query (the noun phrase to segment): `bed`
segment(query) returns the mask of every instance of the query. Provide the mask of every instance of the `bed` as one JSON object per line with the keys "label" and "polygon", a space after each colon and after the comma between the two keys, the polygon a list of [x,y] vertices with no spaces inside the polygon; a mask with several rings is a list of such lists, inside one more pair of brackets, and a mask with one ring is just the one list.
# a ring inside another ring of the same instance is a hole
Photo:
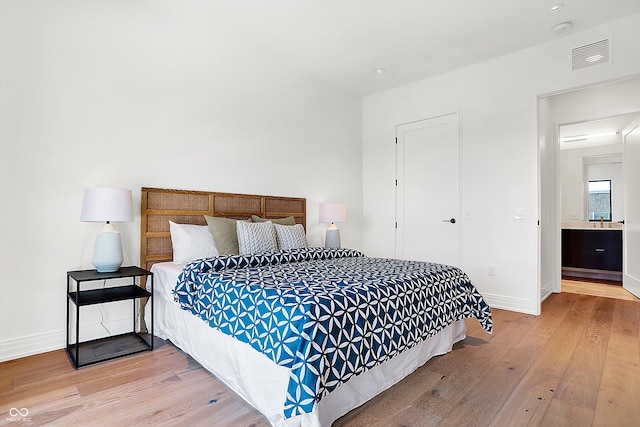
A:
{"label": "bed", "polygon": [[[338,418],[404,378],[431,358],[451,351],[453,344],[465,338],[465,318],[475,317],[488,333],[492,328],[490,309],[462,271],[453,267],[427,263],[370,258],[353,249],[306,248],[285,235],[278,241],[280,229],[288,233],[306,226],[306,200],[297,198],[143,188],[141,202],[141,264],[154,272],[154,328],[158,337],[169,340],[194,358],[261,413],[275,426],[328,426]],[[237,220],[237,231],[242,251],[247,252],[243,230],[273,229],[278,245],[243,254],[218,252],[215,256],[205,256],[206,252],[184,255],[185,244],[176,240],[178,224],[203,231],[213,218]],[[256,225],[249,225],[248,217],[257,219]],[[271,225],[287,220],[287,225]]]}

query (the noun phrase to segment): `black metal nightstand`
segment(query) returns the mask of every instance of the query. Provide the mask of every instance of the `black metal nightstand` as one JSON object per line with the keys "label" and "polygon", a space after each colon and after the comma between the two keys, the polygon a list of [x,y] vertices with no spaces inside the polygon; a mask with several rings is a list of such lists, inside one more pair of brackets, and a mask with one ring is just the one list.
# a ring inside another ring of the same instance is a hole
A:
{"label": "black metal nightstand", "polygon": [[[67,271],[67,321],[66,344],[67,353],[76,369],[83,366],[140,352],[153,350],[153,273],[135,266],[121,267],[117,272],[103,273],[91,270]],[[81,307],[91,305],[126,300],[132,300],[133,310],[133,326],[131,332],[88,341],[80,342],[80,315]],[[140,316],[136,312],[136,306],[141,311],[144,305],[142,300],[147,298],[147,304],[151,304],[151,313],[150,328],[145,328]],[[81,290],[82,282],[95,282],[104,281],[105,286],[98,289]],[[131,284],[119,285],[107,287],[106,281],[114,279],[126,279],[131,278]],[[70,341],[71,323],[71,307],[75,307],[75,342]],[[150,280],[150,292],[142,287],[142,278]],[[75,288],[72,288],[72,282],[76,282]]]}

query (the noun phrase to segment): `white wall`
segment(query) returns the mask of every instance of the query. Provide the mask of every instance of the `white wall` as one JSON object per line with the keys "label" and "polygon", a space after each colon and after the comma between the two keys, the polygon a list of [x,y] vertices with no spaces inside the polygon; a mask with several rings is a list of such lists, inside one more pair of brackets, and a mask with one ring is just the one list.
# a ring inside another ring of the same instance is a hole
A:
{"label": "white wall", "polygon": [[[117,224],[123,239],[126,265],[139,262],[139,199],[142,186],[306,197],[309,243],[321,246],[326,226],[317,222],[319,201],[345,201],[350,222],[340,225],[343,246],[362,249],[361,211],[362,195],[361,100],[286,69],[278,68],[261,53],[237,49],[245,44],[232,29],[243,23],[227,22],[216,9],[218,2],[133,2],[111,1],[15,1],[0,2],[0,199],[2,215],[0,223],[0,361],[64,346],[66,270],[92,268],[93,238],[102,225],[79,222],[83,190],[97,185],[130,188],[134,193],[135,222]],[[119,321],[107,308],[106,313],[90,312],[87,323]]]}
{"label": "white wall", "polygon": [[[462,266],[493,307],[533,313],[539,313],[538,254],[538,156],[537,99],[539,95],[582,86],[640,72],[640,56],[635,53],[640,33],[640,15],[636,15],[586,31],[560,37],[555,41],[392,90],[366,97],[363,102],[364,246],[366,252],[383,256],[394,256],[394,132],[397,124],[458,111],[460,115],[462,148],[462,210],[471,212],[471,218],[462,220]],[[613,36],[613,63],[575,72],[569,70],[570,49],[596,41]],[[524,209],[527,216],[525,221],[513,220],[513,209]],[[487,268],[490,263],[497,267],[497,276],[488,276]]]}

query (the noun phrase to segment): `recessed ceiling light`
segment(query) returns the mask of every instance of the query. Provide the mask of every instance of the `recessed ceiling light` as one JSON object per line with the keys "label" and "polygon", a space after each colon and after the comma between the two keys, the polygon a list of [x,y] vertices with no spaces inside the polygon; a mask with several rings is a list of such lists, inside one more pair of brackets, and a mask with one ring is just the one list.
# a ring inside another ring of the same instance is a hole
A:
{"label": "recessed ceiling light", "polygon": [[552,12],[556,12],[563,8],[564,6],[563,4],[559,3],[554,5],[550,8],[551,13]]}
{"label": "recessed ceiling light", "polygon": [[374,71],[378,74],[383,74],[387,71],[383,68],[378,68]]}

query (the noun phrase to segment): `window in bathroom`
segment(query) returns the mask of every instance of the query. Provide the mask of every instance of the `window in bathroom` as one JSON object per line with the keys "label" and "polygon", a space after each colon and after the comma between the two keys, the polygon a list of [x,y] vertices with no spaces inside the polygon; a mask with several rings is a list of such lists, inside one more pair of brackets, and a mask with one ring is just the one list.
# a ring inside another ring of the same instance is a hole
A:
{"label": "window in bathroom", "polygon": [[611,180],[594,180],[588,182],[589,217],[589,221],[598,221],[602,220],[607,221],[612,221],[611,208]]}

